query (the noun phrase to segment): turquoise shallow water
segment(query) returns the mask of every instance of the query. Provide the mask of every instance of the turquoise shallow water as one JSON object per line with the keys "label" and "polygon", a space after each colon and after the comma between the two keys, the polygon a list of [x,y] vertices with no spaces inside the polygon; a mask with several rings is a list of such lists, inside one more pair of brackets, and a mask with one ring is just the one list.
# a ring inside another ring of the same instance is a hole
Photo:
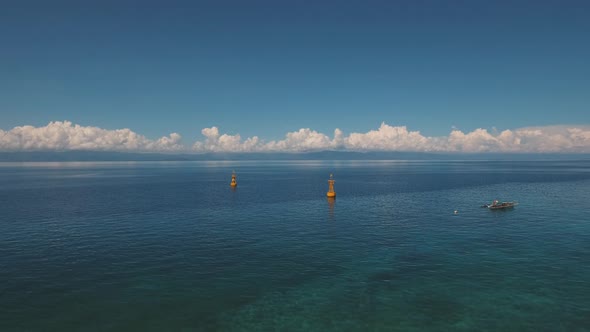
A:
{"label": "turquoise shallow water", "polygon": [[[590,322],[590,161],[483,162],[471,161],[246,161],[238,162],[24,163],[0,163],[0,331],[259,331],[589,331]],[[521,202],[513,211],[491,211],[479,207],[495,198]],[[329,173],[334,173],[338,197],[333,202],[325,198]],[[230,190],[229,181],[233,169],[238,173],[238,189]]]}

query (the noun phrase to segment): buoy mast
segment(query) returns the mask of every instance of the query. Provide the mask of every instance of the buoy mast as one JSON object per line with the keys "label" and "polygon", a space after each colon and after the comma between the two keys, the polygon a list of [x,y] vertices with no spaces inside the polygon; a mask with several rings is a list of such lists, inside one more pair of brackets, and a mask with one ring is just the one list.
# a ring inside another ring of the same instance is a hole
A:
{"label": "buoy mast", "polygon": [[327,197],[335,198],[336,194],[334,190],[334,185],[335,181],[332,174],[330,174],[330,179],[328,180],[329,186],[328,192],[327,193]]}

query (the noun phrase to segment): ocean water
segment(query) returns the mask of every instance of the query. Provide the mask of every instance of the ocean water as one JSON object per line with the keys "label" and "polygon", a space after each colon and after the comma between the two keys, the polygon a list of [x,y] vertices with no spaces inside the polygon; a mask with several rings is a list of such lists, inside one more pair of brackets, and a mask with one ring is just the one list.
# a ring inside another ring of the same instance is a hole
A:
{"label": "ocean water", "polygon": [[[276,161],[190,162],[0,163],[0,331],[590,331],[590,161]],[[479,206],[494,199],[519,201],[519,205],[512,210],[492,211]],[[330,173],[334,174],[337,199],[325,198]],[[233,191],[229,185],[232,169],[238,174],[238,187]]]}

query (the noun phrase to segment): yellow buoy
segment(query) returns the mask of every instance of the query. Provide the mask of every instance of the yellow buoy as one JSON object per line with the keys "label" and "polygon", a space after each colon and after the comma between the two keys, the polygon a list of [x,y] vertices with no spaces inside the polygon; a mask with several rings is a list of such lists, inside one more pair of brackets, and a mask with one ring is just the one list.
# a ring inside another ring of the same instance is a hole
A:
{"label": "yellow buoy", "polygon": [[333,180],[333,176],[334,175],[330,174],[330,179],[328,180],[329,186],[328,192],[327,193],[327,197],[335,197],[336,195],[335,191],[334,190],[334,184],[335,180]]}
{"label": "yellow buoy", "polygon": [[232,176],[230,184],[231,187],[235,187],[237,186],[236,175],[234,170],[232,173]]}

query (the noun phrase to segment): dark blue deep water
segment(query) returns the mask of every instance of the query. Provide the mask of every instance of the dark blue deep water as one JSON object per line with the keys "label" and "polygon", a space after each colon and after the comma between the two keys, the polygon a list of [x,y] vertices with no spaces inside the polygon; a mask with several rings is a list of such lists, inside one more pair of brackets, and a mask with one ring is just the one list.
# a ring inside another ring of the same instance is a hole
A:
{"label": "dark blue deep water", "polygon": [[[0,331],[590,331],[590,161],[242,161],[230,162],[0,163]],[[492,211],[479,206],[494,199],[519,201],[518,207],[507,211]],[[329,202],[325,195],[329,173],[335,174],[337,199]],[[238,173],[238,187],[234,192],[229,185],[232,169]]]}

